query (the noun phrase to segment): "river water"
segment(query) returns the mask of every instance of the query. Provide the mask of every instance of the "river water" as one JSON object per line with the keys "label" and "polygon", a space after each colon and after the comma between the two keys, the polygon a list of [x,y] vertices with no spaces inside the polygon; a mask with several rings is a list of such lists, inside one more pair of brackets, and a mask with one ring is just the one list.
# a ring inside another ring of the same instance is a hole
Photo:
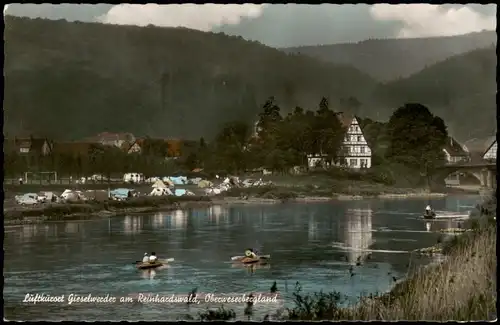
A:
{"label": "river water", "polygon": [[[462,214],[478,202],[478,197],[468,195],[437,199],[336,201],[310,204],[246,205],[165,212],[152,215],[108,218],[83,222],[71,222],[5,227],[4,305],[6,319],[13,320],[174,320],[187,314],[194,316],[205,308],[219,306],[200,299],[201,303],[188,306],[184,303],[137,303],[138,294],[186,295],[195,287],[199,292],[232,295],[267,293],[275,280],[281,297],[278,303],[260,303],[253,308],[256,319],[272,310],[292,304],[291,295],[297,280],[305,293],[338,291],[355,301],[361,295],[389,290],[394,280],[402,278],[412,266],[428,263],[429,259],[411,257],[408,251],[436,244],[439,234],[436,230],[456,226],[455,221],[448,219],[430,222],[430,228],[419,217],[426,204],[431,203],[434,209]],[[230,262],[231,256],[242,255],[246,247],[256,247],[264,254],[271,254],[271,264],[259,267],[246,268]],[[142,259],[143,253],[155,251],[160,258],[175,258],[174,262],[167,267],[153,271],[137,271],[132,262]],[[69,294],[100,296],[133,297],[134,302],[96,303],[67,303]],[[27,294],[65,295],[65,303],[40,302],[36,304],[22,302]],[[242,315],[244,307],[242,303],[225,305]],[[363,262],[350,275],[349,267],[357,261]]]}

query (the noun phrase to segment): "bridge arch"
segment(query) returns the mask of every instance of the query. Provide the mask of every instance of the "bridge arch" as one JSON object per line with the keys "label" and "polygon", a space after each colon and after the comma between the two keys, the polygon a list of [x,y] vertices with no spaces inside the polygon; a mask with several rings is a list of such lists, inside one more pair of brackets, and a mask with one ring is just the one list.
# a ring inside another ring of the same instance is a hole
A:
{"label": "bridge arch", "polygon": [[492,187],[496,186],[496,169],[488,165],[472,166],[465,166],[459,165],[455,166],[451,165],[447,165],[440,168],[431,176],[435,181],[444,182],[446,178],[450,175],[454,173],[459,172],[465,173],[473,176],[479,181],[482,187]]}

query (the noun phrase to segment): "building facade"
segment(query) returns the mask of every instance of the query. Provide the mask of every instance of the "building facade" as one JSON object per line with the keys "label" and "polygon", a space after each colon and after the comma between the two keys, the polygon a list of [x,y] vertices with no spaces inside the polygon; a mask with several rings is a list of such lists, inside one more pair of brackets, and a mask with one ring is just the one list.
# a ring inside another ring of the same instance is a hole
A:
{"label": "building facade", "polygon": [[[353,169],[358,169],[371,168],[372,164],[372,152],[370,147],[367,142],[362,130],[356,117],[345,117],[340,113],[338,115],[342,125],[346,130],[341,150],[339,153],[339,159],[336,165]],[[326,155],[320,154],[311,155],[313,154],[307,156],[308,165],[310,168],[317,167],[328,167],[334,163],[328,161]]]}
{"label": "building facade", "polygon": [[352,169],[371,168],[372,164],[372,152],[367,142],[356,117],[351,117],[353,118],[343,120],[343,125],[348,127],[344,139],[342,152],[340,156],[339,164]]}

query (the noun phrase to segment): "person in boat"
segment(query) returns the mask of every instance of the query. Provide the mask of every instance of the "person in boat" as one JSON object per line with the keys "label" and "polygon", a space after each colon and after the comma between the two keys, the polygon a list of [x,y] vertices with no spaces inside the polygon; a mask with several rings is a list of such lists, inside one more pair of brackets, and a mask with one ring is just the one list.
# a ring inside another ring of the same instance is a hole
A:
{"label": "person in boat", "polygon": [[145,263],[149,262],[149,257],[147,252],[143,254],[145,255],[144,256],[142,262]]}
{"label": "person in boat", "polygon": [[431,208],[430,205],[427,205],[425,209],[425,215],[429,216],[433,214],[431,213],[433,213]]}
{"label": "person in boat", "polygon": [[156,263],[157,259],[156,253],[154,252],[153,251],[149,257],[149,263]]}
{"label": "person in boat", "polygon": [[256,258],[257,256],[252,248],[248,248],[245,252],[245,256],[251,258]]}

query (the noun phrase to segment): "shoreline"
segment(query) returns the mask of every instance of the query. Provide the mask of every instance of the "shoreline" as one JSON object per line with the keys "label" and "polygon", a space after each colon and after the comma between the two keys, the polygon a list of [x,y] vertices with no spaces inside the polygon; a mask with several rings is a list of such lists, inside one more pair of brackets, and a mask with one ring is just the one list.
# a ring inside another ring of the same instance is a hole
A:
{"label": "shoreline", "polygon": [[[453,193],[419,192],[409,193],[404,194],[388,193],[368,195],[357,195],[335,194],[331,197],[309,195],[285,199],[263,198],[253,196],[245,198],[229,196],[201,197],[186,197],[182,199],[174,197],[167,197],[167,202],[158,202],[157,198],[146,198],[141,206],[127,205],[127,201],[121,203],[115,203],[110,206],[105,202],[97,202],[50,204],[33,207],[16,207],[4,209],[4,225],[19,225],[49,222],[80,221],[101,218],[129,215],[136,215],[181,209],[206,208],[216,205],[251,205],[278,204],[286,202],[310,203],[372,199],[376,198],[385,200],[402,199],[441,198]],[[463,194],[473,194],[469,192]]]}

